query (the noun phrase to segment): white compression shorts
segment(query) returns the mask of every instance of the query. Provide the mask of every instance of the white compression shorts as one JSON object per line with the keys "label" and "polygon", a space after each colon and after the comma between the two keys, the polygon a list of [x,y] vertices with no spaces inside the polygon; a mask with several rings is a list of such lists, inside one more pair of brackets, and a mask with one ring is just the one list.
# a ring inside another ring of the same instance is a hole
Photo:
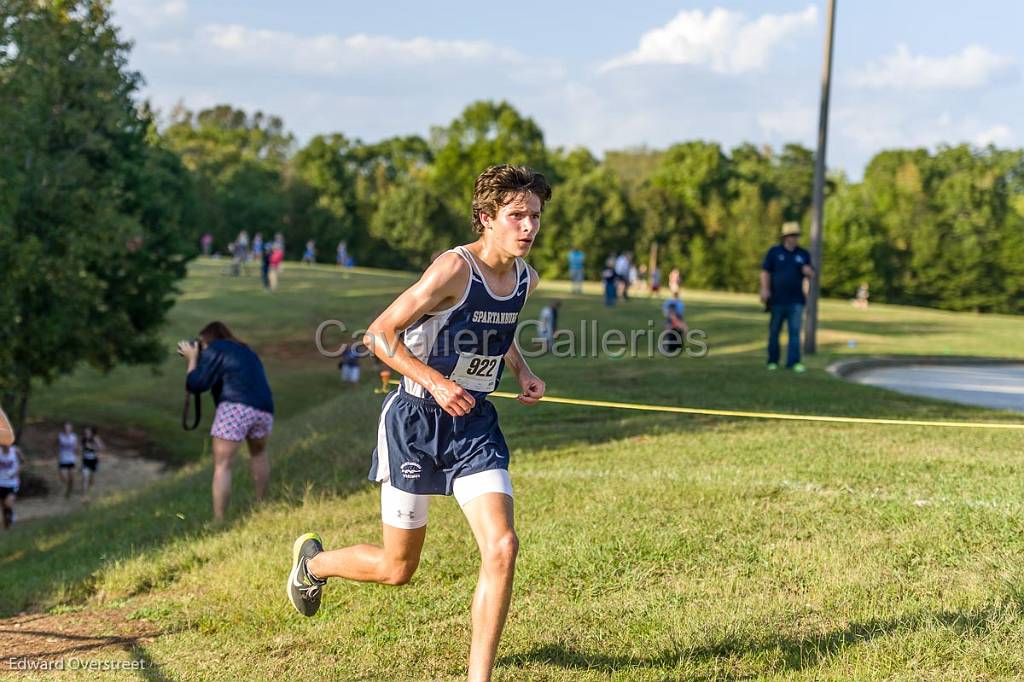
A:
{"label": "white compression shorts", "polygon": [[[381,510],[383,524],[402,529],[415,529],[427,525],[430,495],[421,495],[409,493],[393,487],[389,481],[384,481],[381,488]],[[472,474],[455,479],[453,483],[453,493],[459,505],[464,508],[466,504],[480,495],[488,493],[500,493],[513,497],[511,482],[508,471],[503,469],[495,469]]]}

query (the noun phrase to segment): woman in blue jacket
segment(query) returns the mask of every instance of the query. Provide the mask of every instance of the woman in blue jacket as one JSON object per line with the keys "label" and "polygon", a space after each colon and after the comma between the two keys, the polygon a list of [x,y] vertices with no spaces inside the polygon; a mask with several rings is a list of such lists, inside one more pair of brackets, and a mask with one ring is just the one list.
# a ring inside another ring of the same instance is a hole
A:
{"label": "woman in blue jacket", "polygon": [[269,478],[269,460],[267,452],[267,442],[273,426],[273,399],[263,366],[255,352],[233,335],[226,325],[218,321],[209,323],[199,334],[198,343],[183,341],[178,344],[178,352],[187,359],[186,388],[194,394],[211,391],[216,407],[216,411],[211,431],[214,461],[212,491],[215,522],[223,521],[230,497],[232,461],[243,439],[248,443],[252,482],[257,501],[262,500],[266,492]]}

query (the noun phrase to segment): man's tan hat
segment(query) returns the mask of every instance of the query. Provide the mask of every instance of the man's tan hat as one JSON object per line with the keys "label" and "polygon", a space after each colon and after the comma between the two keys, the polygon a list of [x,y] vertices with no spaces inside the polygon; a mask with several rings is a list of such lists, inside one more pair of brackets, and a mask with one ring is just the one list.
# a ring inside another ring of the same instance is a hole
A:
{"label": "man's tan hat", "polygon": [[801,229],[799,223],[794,221],[790,221],[783,224],[781,231],[781,236],[785,237],[786,236],[796,235],[797,236],[801,234]]}

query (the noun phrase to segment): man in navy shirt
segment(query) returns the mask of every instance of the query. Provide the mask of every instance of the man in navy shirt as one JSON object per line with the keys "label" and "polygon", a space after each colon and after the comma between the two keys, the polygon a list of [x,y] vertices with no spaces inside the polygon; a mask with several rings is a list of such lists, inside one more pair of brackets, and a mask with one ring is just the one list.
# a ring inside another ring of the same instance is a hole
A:
{"label": "man in navy shirt", "polygon": [[788,328],[788,346],[786,367],[796,372],[805,372],[805,367],[800,361],[800,332],[805,302],[804,279],[814,276],[810,254],[798,246],[800,228],[797,222],[788,222],[783,225],[781,244],[771,247],[765,256],[760,275],[760,298],[770,309],[768,348],[768,370],[778,370],[780,356],[779,335],[784,321]]}

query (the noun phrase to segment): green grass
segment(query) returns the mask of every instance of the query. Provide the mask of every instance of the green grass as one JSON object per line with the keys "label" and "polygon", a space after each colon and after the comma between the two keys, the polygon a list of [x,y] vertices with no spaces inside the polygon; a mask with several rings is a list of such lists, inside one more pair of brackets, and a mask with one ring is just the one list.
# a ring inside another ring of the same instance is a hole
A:
{"label": "green grass", "polygon": [[[622,412],[544,404],[531,409],[496,400],[510,445],[521,551],[512,610],[499,653],[498,680],[545,680],[782,678],[810,679],[1001,678],[1024,672],[1024,547],[1019,473],[1024,455],[1024,433],[757,421]],[[181,360],[169,357],[159,376],[135,367],[101,377],[86,370],[41,391],[33,405],[37,416],[144,428],[167,458],[185,465],[151,488],[102,501],[85,515],[27,523],[0,538],[0,611],[116,605],[159,624],[166,634],[133,652],[150,662],[149,679],[460,679],[469,638],[468,605],[478,570],[475,545],[454,500],[435,500],[422,563],[411,584],[401,589],[331,581],[320,615],[306,621],[292,612],[282,593],[292,539],[302,531],[317,529],[330,547],[378,539],[380,522],[376,489],[364,481],[380,397],[370,393],[370,377],[356,391],[338,385],[334,362],[317,355],[312,336],[320,320],[334,318],[361,327],[413,277],[361,270],[348,276],[291,265],[277,295],[260,293],[254,280],[222,278],[215,264],[195,264],[165,335],[169,345],[213,318],[224,319],[262,354],[280,407],[274,435],[272,500],[252,509],[242,460],[237,471],[232,523],[221,529],[209,528],[209,471],[201,433],[183,435],[177,423],[182,379]],[[764,316],[749,296],[688,291],[687,320],[708,332],[709,356],[701,359],[538,359],[531,362],[552,395],[721,408],[888,417],[1020,421],[1020,416],[909,397],[834,379],[823,368],[837,358],[876,354],[1018,355],[1024,319],[883,306],[860,312],[837,300],[822,305],[821,353],[810,359],[807,375],[763,371]],[[528,313],[552,295],[563,298],[563,327],[594,317],[625,328],[644,327],[658,305],[638,300],[607,313],[595,295],[573,296],[555,282],[533,296]]]}

